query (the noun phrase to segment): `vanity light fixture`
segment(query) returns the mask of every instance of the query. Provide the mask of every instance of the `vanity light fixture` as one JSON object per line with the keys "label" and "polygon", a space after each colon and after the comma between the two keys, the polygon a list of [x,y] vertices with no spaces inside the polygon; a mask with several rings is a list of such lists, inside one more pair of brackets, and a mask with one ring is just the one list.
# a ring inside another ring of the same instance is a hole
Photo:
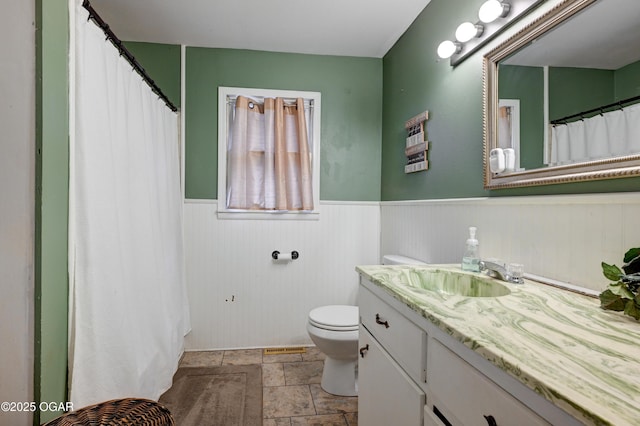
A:
{"label": "vanity light fixture", "polygon": [[453,42],[449,40],[444,40],[438,47],[437,52],[438,56],[442,59],[447,59],[456,53],[458,53],[461,51],[461,47],[460,43]]}
{"label": "vanity light fixture", "polygon": [[478,15],[479,19],[484,23],[490,23],[494,21],[499,18],[503,18],[507,16],[510,10],[511,6],[509,3],[498,0],[488,0],[483,3],[479,10]]}
{"label": "vanity light fixture", "polygon": [[478,13],[479,22],[464,22],[458,26],[455,32],[455,41],[445,40],[438,46],[437,51],[439,58],[444,59],[450,58],[450,64],[454,67],[479,49],[506,28],[518,18],[523,16],[545,0],[486,0],[480,7]]}
{"label": "vanity light fixture", "polygon": [[484,27],[480,24],[474,24],[468,21],[460,24],[456,30],[455,35],[457,41],[461,43],[467,42],[475,37],[479,37],[483,33]]}

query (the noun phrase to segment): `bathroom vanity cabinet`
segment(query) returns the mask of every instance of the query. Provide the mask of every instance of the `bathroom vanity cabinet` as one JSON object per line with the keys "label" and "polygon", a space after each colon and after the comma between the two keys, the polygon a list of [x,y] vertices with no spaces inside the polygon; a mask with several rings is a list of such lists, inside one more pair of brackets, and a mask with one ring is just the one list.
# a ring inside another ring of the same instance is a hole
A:
{"label": "bathroom vanity cabinet", "polygon": [[574,425],[583,424],[449,335],[428,319],[394,297],[390,293],[361,276],[358,296],[361,322],[359,345],[359,423],[368,426],[386,426],[393,424],[406,426],[543,425],[553,424]]}
{"label": "bathroom vanity cabinet", "polygon": [[358,421],[364,425],[420,425],[425,401],[425,390],[417,385],[421,380],[424,363],[424,346],[426,334],[419,328],[366,289],[361,289],[359,293],[359,304],[361,323],[359,338],[360,356],[358,366],[358,382],[359,402]]}

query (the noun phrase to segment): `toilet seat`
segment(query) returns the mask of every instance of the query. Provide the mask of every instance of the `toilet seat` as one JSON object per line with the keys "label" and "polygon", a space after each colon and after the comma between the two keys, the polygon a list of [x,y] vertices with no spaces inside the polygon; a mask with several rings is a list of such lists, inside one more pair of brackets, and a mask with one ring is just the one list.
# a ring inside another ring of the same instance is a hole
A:
{"label": "toilet seat", "polygon": [[315,327],[327,330],[336,331],[341,331],[345,332],[350,331],[354,331],[359,329],[359,310],[357,306],[339,305],[330,305],[316,308],[310,311],[309,316],[309,323]]}

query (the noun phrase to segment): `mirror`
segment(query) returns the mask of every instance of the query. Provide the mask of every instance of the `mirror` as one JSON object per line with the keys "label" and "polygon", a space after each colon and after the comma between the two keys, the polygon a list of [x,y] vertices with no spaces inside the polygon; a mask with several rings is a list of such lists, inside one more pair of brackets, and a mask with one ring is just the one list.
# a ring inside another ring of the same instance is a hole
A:
{"label": "mirror", "polygon": [[640,176],[640,48],[640,2],[636,0],[564,0],[484,56],[483,65],[484,134],[484,188],[491,189]]}

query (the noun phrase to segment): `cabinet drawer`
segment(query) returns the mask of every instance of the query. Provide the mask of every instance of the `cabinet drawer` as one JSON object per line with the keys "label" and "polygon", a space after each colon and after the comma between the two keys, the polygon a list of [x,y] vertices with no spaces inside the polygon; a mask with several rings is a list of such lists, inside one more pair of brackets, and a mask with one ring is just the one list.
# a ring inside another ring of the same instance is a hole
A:
{"label": "cabinet drawer", "polygon": [[366,288],[360,285],[359,294],[359,310],[362,323],[369,331],[405,370],[411,376],[413,380],[419,383],[424,382],[423,378],[426,361],[426,333],[413,323]]}
{"label": "cabinet drawer", "polygon": [[452,426],[472,425],[484,425],[491,424],[485,417],[492,416],[496,424],[501,426],[510,425],[548,425],[548,423],[461,358],[438,341],[434,339],[429,344],[429,358],[430,368],[429,372],[430,406],[435,406]]}

